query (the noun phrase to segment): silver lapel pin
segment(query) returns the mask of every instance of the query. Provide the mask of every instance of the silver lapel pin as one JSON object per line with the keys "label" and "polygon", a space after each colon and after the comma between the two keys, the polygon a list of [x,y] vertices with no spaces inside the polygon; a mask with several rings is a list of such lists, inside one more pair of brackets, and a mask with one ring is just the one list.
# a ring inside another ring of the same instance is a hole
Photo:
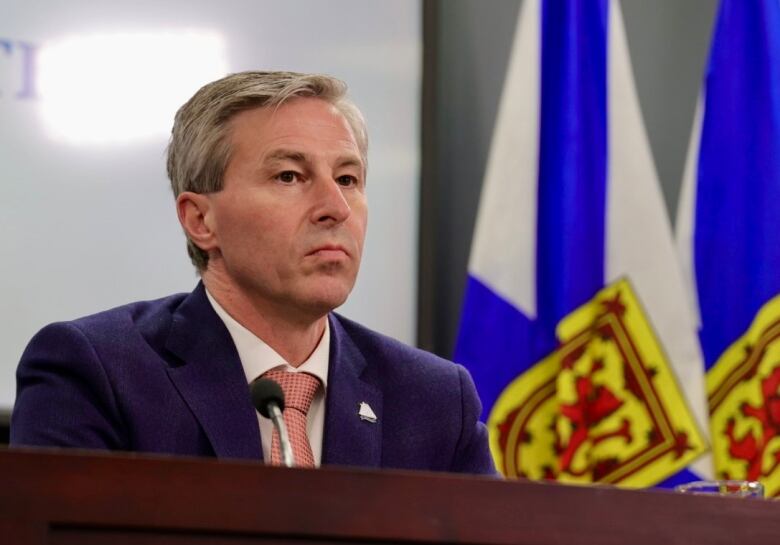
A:
{"label": "silver lapel pin", "polygon": [[364,402],[360,402],[359,407],[358,414],[360,419],[372,423],[376,423],[377,417],[368,403]]}

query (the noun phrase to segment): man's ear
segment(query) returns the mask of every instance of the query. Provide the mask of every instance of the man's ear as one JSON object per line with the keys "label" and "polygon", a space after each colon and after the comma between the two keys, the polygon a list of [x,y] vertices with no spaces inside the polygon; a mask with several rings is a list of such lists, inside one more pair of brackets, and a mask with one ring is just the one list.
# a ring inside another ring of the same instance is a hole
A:
{"label": "man's ear", "polygon": [[218,246],[210,199],[207,195],[187,191],[180,193],[176,200],[177,213],[181,225],[188,237],[201,249],[207,252]]}

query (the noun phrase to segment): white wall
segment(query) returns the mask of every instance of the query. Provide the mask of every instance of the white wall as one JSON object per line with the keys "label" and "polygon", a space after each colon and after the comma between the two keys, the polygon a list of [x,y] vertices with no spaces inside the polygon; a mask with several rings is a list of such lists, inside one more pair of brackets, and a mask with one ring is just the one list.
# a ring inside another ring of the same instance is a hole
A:
{"label": "white wall", "polygon": [[[342,313],[406,342],[413,343],[415,328],[420,73],[421,69],[421,9],[417,0],[370,2],[359,0],[302,1],[214,0],[59,1],[0,0],[0,248],[0,408],[11,408],[14,397],[14,370],[26,343],[47,322],[74,318],[131,301],[191,290],[197,280],[188,259],[164,171],[164,151],[175,106],[163,103],[159,115],[144,118],[158,100],[176,95],[179,105],[201,84],[223,73],[251,69],[281,69],[329,73],[345,80],[368,121],[370,134],[368,191],[370,211],[367,246],[358,283]],[[216,36],[225,66],[214,66],[213,48],[199,53],[192,47],[171,61],[166,46],[155,41],[163,32],[179,36],[188,29]],[[82,49],[69,49],[49,68],[40,54],[66,38],[103,37]],[[107,129],[129,136],[124,124],[134,120],[142,128],[149,126],[153,134],[105,143]],[[47,107],[71,92],[60,118],[71,124],[54,133]],[[131,46],[124,56],[110,48],[106,39],[121,33]],[[84,102],[90,90],[82,87],[88,81],[110,89]],[[41,70],[66,72],[68,78],[53,83]],[[110,64],[94,66],[96,49]],[[162,60],[167,68],[161,75],[149,71]],[[38,66],[30,62],[32,49],[38,53]],[[114,96],[105,112],[105,96]]]}

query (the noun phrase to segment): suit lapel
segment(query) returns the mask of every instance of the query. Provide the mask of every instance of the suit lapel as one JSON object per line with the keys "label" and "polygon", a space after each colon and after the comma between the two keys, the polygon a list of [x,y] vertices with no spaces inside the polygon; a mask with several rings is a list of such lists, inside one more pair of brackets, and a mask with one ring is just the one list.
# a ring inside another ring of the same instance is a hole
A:
{"label": "suit lapel", "polygon": [[[367,366],[367,362],[363,354],[342,326],[337,316],[329,315],[331,331],[331,344],[323,446],[322,464],[351,466],[376,467],[381,466],[382,395],[378,385],[375,367]],[[378,417],[375,423],[360,419],[358,412],[361,403],[367,403]]]}
{"label": "suit lapel", "polygon": [[175,311],[166,347],[182,361],[168,368],[169,376],[204,430],[217,456],[223,458],[238,458],[263,459],[257,418],[250,400],[248,386],[239,357],[229,333],[207,299],[204,286],[201,282]]}

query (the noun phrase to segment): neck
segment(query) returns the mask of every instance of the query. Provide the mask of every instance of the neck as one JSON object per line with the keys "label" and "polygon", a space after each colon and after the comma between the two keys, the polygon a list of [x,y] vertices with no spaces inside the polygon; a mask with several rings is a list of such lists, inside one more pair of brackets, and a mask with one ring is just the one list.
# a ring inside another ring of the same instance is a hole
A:
{"label": "neck", "polygon": [[307,360],[318,344],[324,331],[327,315],[313,316],[302,313],[291,312],[289,305],[280,305],[251,296],[227,275],[207,268],[202,274],[203,283],[210,294],[230,316],[272,348],[293,367],[297,367]]}

